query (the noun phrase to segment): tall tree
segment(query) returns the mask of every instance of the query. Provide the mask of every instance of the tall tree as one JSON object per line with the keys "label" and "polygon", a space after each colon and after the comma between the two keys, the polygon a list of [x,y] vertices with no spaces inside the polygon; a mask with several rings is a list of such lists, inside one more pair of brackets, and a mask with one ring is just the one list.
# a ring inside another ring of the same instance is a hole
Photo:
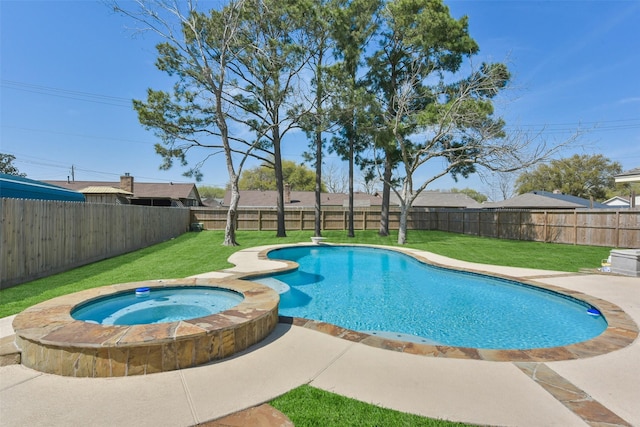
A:
{"label": "tall tree", "polygon": [[414,135],[418,126],[417,115],[434,101],[434,92],[427,86],[426,79],[431,76],[441,76],[446,72],[454,73],[460,68],[462,57],[476,53],[479,47],[468,35],[466,18],[456,20],[451,17],[447,8],[440,1],[424,0],[397,0],[389,2],[384,10],[382,29],[378,42],[378,48],[368,60],[369,68],[367,80],[372,91],[377,94],[378,112],[376,135],[376,146],[382,154],[375,162],[381,164],[379,174],[383,182],[381,223],[379,234],[388,236],[388,213],[391,187],[399,183],[398,179],[393,177],[393,171],[404,159],[400,147],[411,143],[408,138]]}
{"label": "tall tree", "polygon": [[[302,71],[308,60],[307,40],[303,31],[304,13],[312,4],[307,0],[288,0],[284,2],[269,0],[239,0],[227,2],[221,10],[212,10],[207,14],[197,11],[193,1],[184,3],[172,0],[136,0],[139,10],[129,11],[116,5],[117,10],[146,24],[146,28],[157,33],[166,41],[158,45],[158,68],[178,78],[172,93],[150,90],[146,101],[136,101],[134,105],[142,124],[157,131],[163,142],[156,145],[156,150],[164,159],[163,168],[170,168],[176,159],[183,165],[187,165],[187,153],[201,147],[208,150],[201,160],[186,173],[199,179],[202,175],[201,168],[209,157],[220,151],[225,153],[232,195],[224,244],[235,245],[234,223],[239,196],[238,185],[239,175],[248,155],[273,164],[278,192],[278,236],[286,236],[284,218],[283,180],[281,158],[281,142],[286,133],[298,125],[303,103],[297,100]],[[175,20],[180,24],[178,32],[172,26]],[[249,129],[252,138],[244,137]]]}
{"label": "tall tree", "polygon": [[[239,174],[245,161],[256,147],[256,143],[232,136],[229,123],[238,120],[229,113],[233,105],[230,101],[230,64],[236,61],[238,32],[240,28],[244,0],[231,1],[220,11],[212,10],[207,14],[197,11],[193,2],[181,3],[162,0],[135,0],[136,9],[128,9],[114,3],[114,9],[144,25],[142,31],[153,31],[164,40],[157,45],[158,55],[156,67],[177,79],[172,92],[148,89],[146,101],[134,100],[133,104],[142,125],[155,131],[162,142],[155,145],[156,152],[163,157],[162,169],[169,169],[177,159],[183,167],[187,165],[187,153],[204,148],[206,153],[184,175],[195,177],[198,182],[202,177],[202,168],[207,159],[220,151],[224,153],[232,196],[226,222],[224,245],[231,246],[237,245],[235,234],[235,220],[239,198],[238,184]],[[235,155],[240,155],[239,161],[234,161]]]}
{"label": "tall tree", "polygon": [[358,71],[362,61],[362,57],[368,43],[377,28],[377,20],[376,15],[381,5],[381,0],[339,0],[334,30],[337,48],[336,53],[341,60],[336,70],[336,74],[343,85],[337,112],[339,118],[340,130],[332,139],[333,149],[341,155],[347,161],[349,166],[348,237],[355,237],[354,222],[354,167],[356,159],[356,151],[362,150],[366,137],[365,133],[359,131],[358,125],[366,116],[363,106],[367,104],[368,97],[365,89],[358,79]]}
{"label": "tall tree", "polygon": [[[510,76],[505,64],[483,64],[477,69],[468,61],[469,73],[467,77],[459,78],[465,60],[478,52],[478,46],[468,33],[468,22],[466,16],[456,21],[441,0],[395,0],[387,4],[384,15],[384,29],[380,49],[371,59],[370,81],[384,107],[379,109],[385,117],[379,121],[387,138],[375,148],[383,151],[383,159],[394,159],[396,155],[402,160],[397,164],[396,173],[400,188],[392,187],[400,202],[400,224],[397,243],[405,244],[408,212],[416,197],[433,181],[447,174],[466,177],[482,168],[494,171],[507,171],[529,166],[555,153],[560,146],[547,147],[544,142],[535,147],[535,141],[520,134],[505,135],[503,121],[494,115],[492,99],[507,86]],[[421,181],[415,181],[416,174],[423,165],[437,159],[442,166],[438,172]]]}
{"label": "tall tree", "polygon": [[309,67],[312,74],[311,85],[311,93],[307,102],[311,107],[302,122],[302,127],[308,137],[310,152],[303,154],[305,160],[313,164],[315,172],[314,236],[321,237],[322,228],[321,213],[322,206],[321,195],[323,188],[323,157],[325,145],[324,134],[330,131],[332,123],[329,107],[332,92],[331,84],[333,81],[330,77],[329,68],[332,61],[332,53],[335,49],[332,33],[332,27],[335,20],[335,0],[322,0],[315,3],[315,7],[307,13],[307,23],[305,31],[309,34],[310,45],[307,45],[311,52]]}
{"label": "tall tree", "polygon": [[531,171],[522,173],[516,180],[517,192],[521,194],[537,190],[549,191],[560,190],[562,193],[584,198],[592,198],[602,201],[606,199],[609,192],[615,190],[616,186],[614,177],[622,172],[622,165],[618,162],[614,162],[600,154],[594,155],[582,155],[576,154],[571,157],[552,160],[547,164],[541,164]]}
{"label": "tall tree", "polygon": [[244,122],[255,135],[257,144],[262,151],[269,155],[264,156],[265,161],[272,162],[276,178],[277,195],[277,237],[285,237],[284,185],[281,148],[283,138],[291,130],[298,127],[305,113],[305,104],[301,96],[304,79],[303,72],[309,61],[310,53],[306,47],[309,42],[309,34],[304,31],[306,12],[314,7],[310,0],[245,0],[237,41],[236,61],[232,64],[236,80],[234,100],[235,107],[247,113],[248,117]]}

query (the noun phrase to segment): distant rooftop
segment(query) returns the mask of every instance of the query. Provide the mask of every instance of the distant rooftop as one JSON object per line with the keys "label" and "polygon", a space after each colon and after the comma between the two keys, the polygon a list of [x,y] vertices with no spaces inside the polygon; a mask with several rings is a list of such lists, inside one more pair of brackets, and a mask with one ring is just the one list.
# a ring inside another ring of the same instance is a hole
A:
{"label": "distant rooftop", "polygon": [[482,207],[489,208],[535,209],[569,209],[592,208],[610,208],[612,207],[586,199],[570,195],[545,191],[532,191],[500,202],[486,203]]}
{"label": "distant rooftop", "polygon": [[622,173],[615,176],[615,181],[616,183],[625,182],[640,182],[640,167],[638,167]]}

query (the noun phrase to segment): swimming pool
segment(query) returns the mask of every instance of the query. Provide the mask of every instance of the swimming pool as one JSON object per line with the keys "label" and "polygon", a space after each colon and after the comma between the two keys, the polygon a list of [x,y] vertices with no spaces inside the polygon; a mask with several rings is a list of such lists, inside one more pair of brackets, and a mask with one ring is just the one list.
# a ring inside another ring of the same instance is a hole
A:
{"label": "swimming pool", "polygon": [[589,340],[601,334],[608,326],[603,316],[589,313],[593,306],[574,298],[520,283],[494,277],[431,266],[396,251],[376,248],[348,246],[303,246],[277,249],[269,252],[268,258],[294,261],[299,264],[299,270],[253,279],[269,286],[280,281],[280,315],[318,320],[355,330],[383,336],[422,343],[464,347],[502,349],[531,349],[561,346]]}

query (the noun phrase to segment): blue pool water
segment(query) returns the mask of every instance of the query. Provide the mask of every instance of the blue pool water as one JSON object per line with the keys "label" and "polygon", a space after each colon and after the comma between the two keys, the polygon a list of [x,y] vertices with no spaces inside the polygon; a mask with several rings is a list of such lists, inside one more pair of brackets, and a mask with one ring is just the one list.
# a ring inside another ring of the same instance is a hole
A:
{"label": "blue pool water", "polygon": [[244,298],[241,294],[225,289],[206,287],[171,287],[167,288],[152,288],[147,292],[141,292],[136,294],[135,290],[104,297],[91,301],[74,309],[71,314],[74,319],[106,325],[124,325],[149,324],[171,322],[206,316],[230,309],[242,302]]}
{"label": "blue pool water", "polygon": [[340,246],[304,246],[278,249],[270,252],[268,258],[291,260],[301,265],[297,271],[255,279],[280,291],[280,315],[323,321],[354,330],[413,341],[465,347],[503,349],[527,349],[559,346],[588,340],[602,333],[608,325],[602,315],[592,316],[586,311],[594,308],[584,302],[549,291],[502,279],[430,266],[399,252],[375,248]]}

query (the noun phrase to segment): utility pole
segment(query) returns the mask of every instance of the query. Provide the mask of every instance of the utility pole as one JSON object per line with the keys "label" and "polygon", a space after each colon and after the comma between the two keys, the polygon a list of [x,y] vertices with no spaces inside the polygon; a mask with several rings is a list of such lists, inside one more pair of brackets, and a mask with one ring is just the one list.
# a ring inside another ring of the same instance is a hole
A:
{"label": "utility pole", "polygon": [[75,178],[74,165],[72,165],[71,168],[71,181],[74,182],[75,182]]}

